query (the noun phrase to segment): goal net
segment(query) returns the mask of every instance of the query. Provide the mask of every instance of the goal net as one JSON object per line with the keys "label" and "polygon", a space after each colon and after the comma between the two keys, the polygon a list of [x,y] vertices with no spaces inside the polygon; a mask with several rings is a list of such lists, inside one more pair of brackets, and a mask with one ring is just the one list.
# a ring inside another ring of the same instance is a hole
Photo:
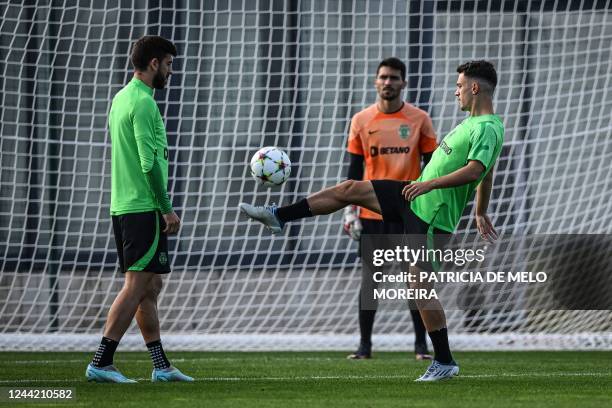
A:
{"label": "goal net", "polygon": [[[394,55],[408,63],[406,99],[430,113],[439,140],[465,117],[455,103],[456,66],[470,59],[491,59],[500,77],[494,104],[506,127],[505,143],[497,167],[489,211],[497,229],[505,234],[612,233],[612,16],[610,1],[392,1],[360,0],[156,1],[0,0],[0,349],[91,349],[98,343],[108,310],[122,283],[110,220],[110,142],[106,121],[112,97],[131,79],[128,54],[133,41],[144,34],[157,34],[173,40],[179,51],[168,90],[154,93],[167,128],[170,156],[169,192],[182,221],[181,232],[169,241],[173,272],[166,278],[158,309],[164,341],[173,348],[208,350],[352,349],[358,342],[358,294],[361,276],[356,244],[342,233],[340,213],[294,222],[277,238],[239,215],[238,202],[287,204],[346,178],[347,164],[346,144],[351,116],[377,99],[372,80],[381,59]],[[447,313],[451,343],[459,349],[612,348],[612,314],[609,310],[527,311],[509,301],[500,301],[499,307],[487,311]],[[277,146],[289,153],[293,165],[291,179],[278,190],[257,186],[247,169],[250,156],[262,146]],[[412,349],[413,327],[406,307],[379,309],[373,339],[377,349]],[[143,343],[134,324],[122,343],[124,348],[143,349]],[[457,233],[475,230],[474,218],[466,212]]]}

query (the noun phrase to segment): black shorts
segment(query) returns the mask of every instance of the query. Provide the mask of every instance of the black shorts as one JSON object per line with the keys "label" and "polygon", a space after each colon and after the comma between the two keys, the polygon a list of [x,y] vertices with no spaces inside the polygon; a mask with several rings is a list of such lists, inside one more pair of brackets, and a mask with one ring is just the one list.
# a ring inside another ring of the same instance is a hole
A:
{"label": "black shorts", "polygon": [[[413,237],[412,245],[416,246],[425,245],[428,249],[441,248],[448,244],[452,237],[451,233],[437,228],[433,228],[427,223],[414,214],[410,206],[410,202],[405,199],[402,194],[403,188],[411,182],[409,181],[385,180],[371,180],[376,195],[380,206],[384,222],[387,223],[400,223],[403,227],[402,233]],[[428,262],[418,264],[421,269],[430,270],[435,268]],[[427,239],[428,234],[431,234],[431,240]]]}
{"label": "black shorts", "polygon": [[403,227],[403,234],[427,234],[429,228],[429,224],[417,217],[411,210],[410,203],[402,195],[403,188],[411,182],[407,181],[384,180],[371,180],[376,195],[382,212],[384,222],[402,223]]}
{"label": "black shorts", "polygon": [[167,235],[161,231],[166,227],[162,215],[157,211],[149,211],[151,212],[134,213],[112,216],[112,220],[119,262],[123,273],[127,271],[141,271],[165,274],[170,272],[170,259],[168,253]]}

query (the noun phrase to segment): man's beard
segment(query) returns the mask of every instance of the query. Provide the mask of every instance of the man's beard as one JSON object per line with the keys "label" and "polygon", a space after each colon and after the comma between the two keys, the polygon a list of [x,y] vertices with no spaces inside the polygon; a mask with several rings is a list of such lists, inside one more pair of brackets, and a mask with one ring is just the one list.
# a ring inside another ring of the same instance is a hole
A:
{"label": "man's beard", "polygon": [[[399,94],[392,89],[387,89],[389,90],[383,90],[380,94],[381,99],[386,100],[393,100],[397,98]],[[384,92],[389,91],[388,95]]]}
{"label": "man's beard", "polygon": [[164,89],[166,82],[167,77],[162,74],[159,70],[153,78],[152,84],[154,88],[159,90]]}

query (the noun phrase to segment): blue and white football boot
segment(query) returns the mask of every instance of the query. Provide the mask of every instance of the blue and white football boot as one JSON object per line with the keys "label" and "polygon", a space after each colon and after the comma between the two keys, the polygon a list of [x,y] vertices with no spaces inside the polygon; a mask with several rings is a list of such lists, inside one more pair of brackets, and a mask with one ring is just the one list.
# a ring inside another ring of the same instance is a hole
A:
{"label": "blue and white football boot", "polygon": [[429,382],[438,381],[442,380],[449,379],[459,374],[459,366],[453,361],[449,364],[442,364],[434,359],[425,373],[419,378],[414,381],[419,382]]}
{"label": "blue and white football boot", "polygon": [[245,203],[240,203],[239,207],[242,212],[252,219],[261,223],[274,234],[278,234],[282,232],[284,225],[277,217],[276,212],[278,207],[274,204],[270,206],[255,206]]}
{"label": "blue and white football boot", "polygon": [[193,382],[194,380],[193,378],[184,374],[176,368],[172,366],[166,369],[154,369],[151,376],[151,382]]}
{"label": "blue and white football boot", "polygon": [[90,363],[87,367],[86,372],[86,376],[87,380],[91,382],[106,383],[138,383],[135,380],[127,378],[112,365],[100,368],[94,366]]}

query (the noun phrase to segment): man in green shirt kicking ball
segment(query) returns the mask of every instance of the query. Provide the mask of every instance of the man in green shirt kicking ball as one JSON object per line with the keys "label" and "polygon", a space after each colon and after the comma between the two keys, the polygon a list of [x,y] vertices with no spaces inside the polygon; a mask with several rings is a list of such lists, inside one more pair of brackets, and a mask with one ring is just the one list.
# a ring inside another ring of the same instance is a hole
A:
{"label": "man in green shirt kicking ball", "polygon": [[[257,207],[244,203],[240,203],[240,210],[251,218],[262,223],[274,233],[281,233],[286,222],[308,217],[332,213],[348,205],[359,205],[381,214],[384,221],[401,222],[404,226],[404,234],[436,234],[453,233],[468,202],[476,191],[476,220],[478,231],[485,240],[497,239],[497,234],[486,212],[491,194],[493,179],[493,167],[501,151],[505,129],[500,118],[494,114],[492,98],[497,82],[497,75],[492,63],[483,60],[468,62],[459,66],[455,93],[461,110],[471,114],[443,139],[417,181],[374,180],[368,181],[349,180],[315,193],[300,201],[285,207],[268,206]],[[451,378],[459,373],[459,367],[452,357],[449,346],[444,309],[436,298],[416,302],[433,345],[435,353],[434,360],[425,373],[416,381],[435,381]]]}
{"label": "man in green shirt kicking ball", "polygon": [[124,285],[111,306],[104,329],[102,341],[86,371],[88,381],[123,383],[137,382],[127,378],[113,366],[113,356],[119,342],[135,317],[150,354],[154,367],[151,377],[152,381],[194,381],[170,365],[161,344],[159,321],[157,311],[157,299],[162,287],[161,275],[170,272],[170,260],[167,249],[167,234],[177,234],[181,221],[174,211],[167,192],[168,174],[168,148],[165,127],[153,95],[154,89],[164,89],[172,72],[171,64],[178,51],[173,43],[159,36],[145,36],[135,42],[132,49],[131,60],[135,70],[133,78],[113,99],[109,117],[109,127],[112,148],[111,167],[111,213],[120,267],[125,276]]}

